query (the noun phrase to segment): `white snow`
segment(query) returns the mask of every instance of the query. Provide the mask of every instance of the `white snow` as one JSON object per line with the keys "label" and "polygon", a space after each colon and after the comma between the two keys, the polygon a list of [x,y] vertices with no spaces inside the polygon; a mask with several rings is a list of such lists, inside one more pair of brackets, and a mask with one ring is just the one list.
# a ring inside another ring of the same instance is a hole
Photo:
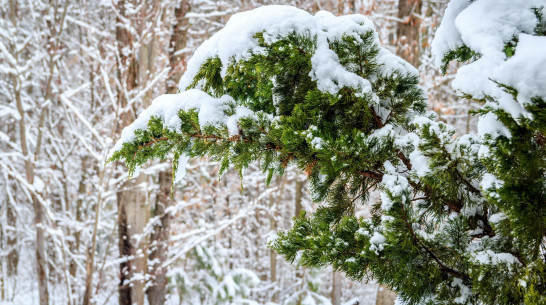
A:
{"label": "white snow", "polygon": [[0,141],[8,142],[10,141],[10,137],[6,134],[0,131]]}
{"label": "white snow", "polygon": [[[546,37],[533,35],[538,22],[532,8],[541,8],[544,14],[546,5],[546,0],[480,0],[476,1],[454,0],[449,4],[441,24],[432,43],[432,52],[435,57],[436,64],[440,66],[443,58],[446,53],[461,46],[466,45],[478,54],[478,59],[471,63],[459,68],[452,84],[453,88],[476,98],[492,97],[499,105],[488,103],[487,106],[499,107],[507,112],[516,119],[523,116],[531,119],[531,115],[524,109],[534,96],[541,96],[546,98],[546,73],[543,67],[546,65]],[[478,129],[481,135],[488,133],[495,137],[501,135],[509,136],[506,129],[490,115],[480,118]],[[510,95],[503,91],[495,82],[511,86],[518,91],[518,101],[514,100]],[[517,43],[514,56],[508,58],[504,51],[505,44],[515,39]]]}
{"label": "white snow", "polygon": [[[395,301],[394,305],[405,305],[408,303],[406,303],[399,297],[397,297]],[[379,289],[381,289],[380,287]]]}
{"label": "white snow", "polygon": [[394,131],[394,126],[391,124],[387,124],[382,127],[378,129],[376,129],[370,134],[369,138],[374,138],[379,139],[392,136]]}
{"label": "white snow", "polygon": [[418,177],[422,177],[426,175],[426,174],[430,172],[429,159],[425,156],[422,153],[419,149],[415,149],[414,151],[410,153],[409,158],[412,165],[412,172],[416,173]]}
{"label": "white snow", "polygon": [[237,123],[240,118],[245,117],[252,116],[253,112],[249,109],[243,106],[239,106],[235,108],[235,114],[228,116],[225,113],[234,102],[230,96],[226,95],[219,98],[215,98],[200,90],[192,89],[181,93],[161,95],[154,100],[151,105],[141,113],[135,121],[124,129],[119,140],[114,147],[113,151],[121,150],[122,144],[135,140],[135,136],[134,132],[139,129],[146,129],[148,124],[152,117],[161,118],[164,122],[166,128],[176,131],[180,129],[181,120],[178,115],[180,110],[187,111],[195,108],[198,112],[199,123],[200,127],[204,127],[208,125],[219,126],[226,125],[230,135],[234,135],[238,134],[238,130]]}
{"label": "white snow", "polygon": [[446,9],[444,17],[431,45],[436,64],[440,66],[443,57],[447,52],[463,45],[463,43],[484,56],[488,56],[492,53],[501,53],[505,43],[521,32],[526,33],[533,33],[537,20],[531,8],[544,6],[544,0],[481,0],[472,2],[467,0],[452,0]]}
{"label": "white snow", "polygon": [[490,134],[495,137],[502,135],[510,138],[511,134],[506,126],[499,121],[496,116],[492,113],[488,113],[482,116],[481,116],[478,122],[478,134],[482,136],[487,135],[485,134]]}
{"label": "white snow", "polygon": [[489,173],[485,173],[482,178],[480,185],[483,190],[487,190],[493,188],[500,188],[505,183],[499,179],[495,176]]}
{"label": "white snow", "polygon": [[492,223],[497,223],[506,218],[506,215],[504,213],[500,212],[498,213],[496,213],[490,216],[489,221]]}
{"label": "white snow", "polygon": [[175,174],[174,182],[176,183],[181,182],[183,178],[186,174],[186,170],[189,158],[189,157],[185,155],[180,155],[178,161],[178,165],[177,170]]}
{"label": "white snow", "polygon": [[452,287],[458,287],[459,289],[460,296],[459,296],[453,300],[455,303],[460,304],[464,304],[466,303],[468,298],[472,295],[472,291],[471,290],[468,286],[464,285],[462,279],[458,278],[453,278],[452,285]]}
{"label": "white snow", "polygon": [[374,251],[377,254],[384,249],[384,244],[386,241],[386,237],[381,234],[375,231],[370,239],[371,247],[370,245],[370,250]]}
{"label": "white snow", "polygon": [[323,148],[324,144],[324,140],[322,138],[318,137],[314,137],[311,142],[311,145],[314,149],[319,150]]}
{"label": "white snow", "polygon": [[359,228],[355,233],[356,236],[357,234],[363,236],[367,236],[365,237],[369,236],[370,232],[365,228]]}
{"label": "white snow", "polygon": [[385,211],[391,210],[389,209],[392,208],[393,204],[393,203],[385,192],[380,192],[381,204],[381,209]]}
{"label": "white snow", "polygon": [[457,48],[463,45],[460,32],[455,26],[455,19],[459,13],[469,6],[471,1],[465,0],[451,0],[446,9],[441,24],[436,31],[435,36],[431,44],[432,52],[437,66],[440,67],[442,63],[443,56],[449,51]]}
{"label": "white snow", "polygon": [[482,264],[496,265],[499,264],[509,264],[507,265],[515,264],[522,265],[515,256],[509,253],[497,253],[490,250],[478,251],[474,257],[476,261]]}
{"label": "white snow", "polygon": [[35,176],[34,179],[33,186],[35,191],[38,192],[42,192],[45,186],[44,182],[37,176]]}
{"label": "white snow", "polygon": [[525,34],[521,34],[516,48],[515,55],[509,59],[498,68],[493,77],[501,83],[512,86],[518,90],[518,100],[525,105],[530,103],[531,97],[540,96],[546,99],[546,37],[542,36],[534,36]]}
{"label": "white snow", "polygon": [[[401,195],[404,191],[408,189],[409,185],[407,178],[397,173],[395,167],[389,160],[384,163],[385,173],[382,179],[382,183],[384,190],[388,190],[392,196],[396,197]],[[381,203],[381,208],[386,211],[392,207],[393,203],[386,192],[382,191],[381,190],[380,194],[382,205]]]}
{"label": "white snow", "polygon": [[5,117],[3,116],[7,117],[11,116],[16,120],[20,120],[21,118],[21,117],[18,111],[12,107],[10,107],[6,105],[0,105],[0,118]]}
{"label": "white snow", "polygon": [[320,91],[327,92],[334,95],[344,86],[353,88],[357,90],[357,92],[369,92],[371,89],[371,85],[369,81],[362,78],[354,73],[347,71],[347,69],[339,63],[339,59],[334,51],[330,49],[327,38],[323,36],[317,36],[317,48],[311,59],[312,66],[311,77],[317,81],[317,87]]}
{"label": "white snow", "polygon": [[239,119],[246,117],[253,116],[254,112],[251,110],[243,106],[237,106],[235,109],[235,114],[231,116],[230,116],[225,120],[225,124],[226,124],[230,135],[237,135],[239,134],[238,123]]}
{"label": "white snow", "polygon": [[[182,77],[178,87],[183,91],[188,88],[203,63],[210,58],[218,57],[222,64],[222,77],[226,72],[229,64],[263,52],[254,36],[257,33],[264,32],[264,38],[267,43],[272,43],[291,33],[315,37],[317,47],[311,59],[312,67],[310,75],[317,82],[318,90],[335,94],[343,87],[353,88],[361,94],[372,90],[369,81],[348,70],[341,65],[337,56],[329,47],[328,42],[340,38],[344,35],[349,35],[360,41],[360,35],[374,29],[372,22],[362,15],[335,16],[329,12],[323,11],[318,12],[314,16],[305,11],[289,6],[274,5],[260,7],[253,10],[236,14],[231,17],[224,28],[215,34],[199,47],[188,63],[186,72]],[[385,49],[380,49],[379,58],[384,72],[391,72],[395,70],[417,74],[417,70],[407,63]],[[374,34],[375,41],[379,44],[378,35]]]}
{"label": "white snow", "polygon": [[533,33],[537,20],[531,8],[540,6],[545,1],[527,0],[482,0],[475,1],[459,14],[455,20],[455,24],[461,35],[462,40],[472,49],[485,56],[491,53],[501,52],[506,42],[510,40],[517,34],[521,32],[528,33]]}
{"label": "white snow", "polygon": [[409,185],[407,178],[401,175],[395,174],[384,174],[382,179],[382,183],[386,189],[388,189],[393,196],[397,196],[401,194],[408,189]]}
{"label": "white snow", "polygon": [[[194,108],[198,113],[199,124],[201,128],[211,125],[217,127],[225,126],[230,136],[239,134],[238,125],[239,119],[246,117],[253,116],[254,112],[243,106],[234,107],[234,115],[226,115],[226,111],[230,110],[235,103],[230,96],[226,95],[219,98],[215,98],[200,90],[192,89],[181,93],[161,95],[154,100],[151,105],[140,114],[137,119],[123,130],[120,138],[113,148],[113,152],[120,150],[123,144],[132,141],[136,138],[135,131],[140,129],[145,130],[150,120],[154,117],[162,119],[164,123],[164,127],[172,131],[179,131],[181,122],[179,115],[179,110],[188,111]],[[178,169],[175,174],[175,182],[180,182],[185,175],[188,158],[187,156],[180,156]]]}
{"label": "white snow", "polygon": [[417,69],[410,64],[405,61],[401,58],[395,55],[386,49],[381,48],[379,52],[378,57],[378,62],[381,62],[380,71],[385,74],[395,71],[399,72],[403,74],[409,73],[417,76],[419,73]]}

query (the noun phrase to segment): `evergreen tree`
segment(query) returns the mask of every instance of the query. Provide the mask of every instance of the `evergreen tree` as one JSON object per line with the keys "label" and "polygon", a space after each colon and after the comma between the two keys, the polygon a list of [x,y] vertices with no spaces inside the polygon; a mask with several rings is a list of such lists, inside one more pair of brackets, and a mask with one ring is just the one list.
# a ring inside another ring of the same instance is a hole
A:
{"label": "evergreen tree", "polygon": [[[307,269],[304,275],[302,286],[298,291],[293,294],[288,296],[283,300],[282,305],[332,305],[332,302],[326,297],[320,294],[319,292],[322,281],[321,276],[322,278],[321,270],[315,268]],[[274,304],[267,304],[272,305]]]}
{"label": "evergreen tree", "polygon": [[[303,214],[296,218],[292,229],[280,232],[271,246],[288,260],[312,267],[330,266],[357,280],[372,278],[389,286],[406,304],[546,304],[546,174],[545,169],[546,93],[530,91],[511,79],[487,87],[477,79],[478,91],[460,89],[467,97],[482,101],[480,133],[456,137],[453,127],[434,120],[434,115],[426,110],[426,97],[418,82],[418,73],[413,67],[381,47],[372,25],[365,17],[357,15],[337,17],[323,11],[313,16],[294,8],[272,6],[234,15],[226,26],[197,50],[180,82],[181,93],[161,96],[123,133],[110,160],[124,159],[131,172],[151,159],[164,159],[172,155],[175,179],[182,178],[186,159],[207,156],[222,163],[221,172],[233,166],[241,172],[252,162],[257,161],[270,179],[294,162],[308,174],[314,200],[323,204],[310,218]],[[504,1],[494,9],[490,0],[456,0],[450,4],[436,44],[441,64],[454,59],[475,61],[466,67],[476,67],[489,83],[493,79],[480,64],[491,58],[500,58],[495,66],[516,65],[522,42],[544,35],[543,9],[533,1]],[[532,21],[523,16],[519,20],[532,27],[532,33],[517,23],[506,42],[501,39],[501,58],[475,45],[484,38],[467,37],[461,32],[451,44],[452,24],[459,25],[459,16],[491,16],[510,25],[511,19],[501,15],[512,12],[531,12]],[[366,204],[372,190],[381,191],[381,202],[374,204],[371,220],[354,216],[355,205]],[[518,117],[503,107],[509,103],[522,107]],[[504,95],[490,88],[502,88]]]}
{"label": "evergreen tree", "polygon": [[179,295],[180,304],[222,305],[227,304],[233,305],[240,304],[246,304],[253,305],[258,303],[248,298],[253,287],[257,285],[260,281],[257,275],[252,271],[247,269],[241,268],[229,270],[228,258],[225,254],[224,248],[216,249],[216,246],[205,242],[195,247],[190,258],[195,261],[195,270],[198,270],[193,278],[180,269],[176,269],[170,274],[172,283]]}

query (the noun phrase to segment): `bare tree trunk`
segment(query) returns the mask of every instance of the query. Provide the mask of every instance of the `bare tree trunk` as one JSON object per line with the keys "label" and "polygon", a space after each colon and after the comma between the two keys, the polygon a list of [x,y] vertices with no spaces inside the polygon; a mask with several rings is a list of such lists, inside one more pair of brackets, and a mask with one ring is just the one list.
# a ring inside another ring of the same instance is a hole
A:
{"label": "bare tree trunk", "polygon": [[[85,194],[85,188],[86,176],[84,172],[79,183],[77,192],[78,196],[76,200],[76,222],[81,223],[83,219],[82,216],[83,201],[83,197]],[[70,252],[74,253],[79,250],[81,242],[81,231],[78,230],[74,232],[74,242],[70,242]],[[76,275],[77,267],[75,260],[71,258],[70,263],[70,274],[73,278]],[[85,162],[86,158],[84,157],[82,160],[82,168],[85,168]]]}
{"label": "bare tree trunk", "polygon": [[149,241],[152,245],[152,250],[149,259],[154,262],[150,270],[152,285],[148,288],[147,293],[148,303],[151,305],[160,305],[165,303],[166,293],[167,280],[166,275],[168,268],[164,265],[167,258],[168,251],[167,250],[171,218],[170,214],[166,213],[166,209],[170,204],[170,187],[172,178],[170,170],[159,173],[159,190],[153,211],[154,215],[160,219],[159,224],[154,225],[152,234]]}
{"label": "bare tree trunk", "polygon": [[376,305],[394,305],[395,303],[396,298],[396,294],[383,285],[379,285],[378,288],[376,298]]}
{"label": "bare tree trunk", "polygon": [[[5,187],[4,193],[7,223],[5,224],[0,224],[0,247],[5,246],[5,250],[7,250],[7,254],[6,259],[0,267],[2,275],[0,275],[1,291],[0,300],[4,300],[7,298],[6,293],[6,289],[8,277],[12,277],[14,286],[16,286],[16,278],[18,266],[19,260],[18,233],[10,230],[18,227],[16,207],[16,203],[13,194],[15,193],[13,186],[9,181],[10,177],[6,174],[4,175]],[[7,127],[7,135],[16,135],[16,128],[15,124],[9,124]]]}
{"label": "bare tree trunk", "polygon": [[331,302],[332,300],[332,305],[340,305],[341,303],[341,292],[342,278],[340,273],[334,270],[332,273],[332,289],[330,294]]}
{"label": "bare tree trunk", "polygon": [[[302,191],[303,186],[303,182],[299,179],[299,177],[298,173],[296,173],[295,178],[295,208],[294,213],[295,211],[295,217],[299,216],[302,210],[302,197],[303,189]],[[297,267],[296,272],[296,277],[300,278],[302,281],[302,289],[305,285],[305,271],[306,270],[301,267]],[[303,300],[301,295],[297,300],[297,304],[300,305]]]}
{"label": "bare tree trunk", "polygon": [[169,61],[171,69],[167,83],[167,93],[176,93],[178,81],[179,81],[185,68],[186,62],[184,54],[179,54],[178,52],[186,47],[187,43],[187,33],[189,28],[188,23],[188,18],[185,18],[186,14],[190,11],[191,8],[188,0],[182,0],[178,7],[176,7],[174,13],[176,22],[173,26],[169,47]]}
{"label": "bare tree trunk", "polygon": [[118,209],[118,227],[119,247],[120,257],[127,258],[120,263],[120,279],[118,291],[119,291],[119,305],[133,305],[132,299],[131,290],[129,283],[130,281],[130,272],[132,269],[132,260],[128,258],[131,254],[133,248],[131,242],[127,222],[128,224],[127,216],[124,211],[123,202],[124,195],[121,191],[117,193]]}
{"label": "bare tree trunk", "polygon": [[[147,255],[143,245],[147,244],[143,232],[149,218],[149,214],[148,203],[146,199],[146,193],[142,186],[147,180],[148,175],[141,174],[127,185],[130,189],[124,189],[121,202],[122,210],[119,212],[126,215],[127,234],[126,238],[131,241],[130,256],[134,256],[132,267],[130,271],[131,293],[133,304],[143,305],[145,297],[145,274],[147,270]],[[141,240],[135,240],[134,235],[141,236]],[[136,273],[139,276],[135,277]]]}
{"label": "bare tree trunk", "polygon": [[[159,174],[159,188],[153,216],[160,218],[160,224],[153,227],[153,231],[150,242],[153,246],[149,259],[155,263],[150,270],[152,282],[147,291],[148,304],[153,305],[159,305],[164,304],[166,297],[167,280],[166,275],[168,269],[165,263],[168,254],[167,247],[169,238],[171,217],[170,214],[166,214],[166,208],[172,204],[170,197],[171,193],[172,171],[169,169]],[[171,69],[166,89],[167,93],[177,93],[177,83],[182,73],[185,63],[184,56],[176,52],[181,50],[186,46],[188,25],[188,19],[184,17],[190,11],[189,0],[183,0],[174,10],[175,25],[173,25],[172,34],[169,43],[169,61]]]}
{"label": "bare tree trunk", "polygon": [[[277,280],[277,258],[276,251],[270,248],[269,251],[269,259],[270,277],[269,281],[274,284]],[[277,227],[275,213],[276,208],[275,207],[276,205],[272,195],[270,195],[269,200],[269,205],[271,213],[269,216],[270,227],[270,231],[272,232],[276,231]],[[272,296],[271,301],[276,302],[278,301],[278,294],[276,291]]]}
{"label": "bare tree trunk", "polygon": [[[137,300],[133,300],[134,283],[131,282],[133,273],[136,267],[135,264],[136,260],[132,257],[136,254],[136,248],[131,237],[135,232],[135,228],[131,228],[133,218],[130,214],[132,209],[136,208],[141,199],[140,193],[137,187],[143,176],[141,175],[135,179],[132,179],[126,182],[120,189],[117,194],[118,218],[117,222],[119,243],[119,252],[120,256],[123,260],[120,264],[120,278],[118,290],[119,294],[119,305],[126,305],[140,304]],[[118,8],[120,16],[116,17],[116,39],[118,43],[118,52],[119,56],[118,69],[119,84],[121,84],[118,93],[118,104],[121,109],[121,119],[116,129],[118,133],[132,120],[132,114],[130,109],[126,109],[128,102],[126,94],[130,94],[137,86],[138,76],[138,70],[136,54],[129,54],[123,49],[131,48],[134,38],[128,28],[133,24],[126,24],[130,17],[126,12],[126,1],[122,0],[118,2]]]}
{"label": "bare tree trunk", "polygon": [[[102,202],[102,195],[103,194],[99,193],[95,208],[95,218],[93,230],[92,235],[91,246],[87,249],[86,266],[86,278],[84,295],[83,302],[84,305],[89,305],[91,297],[95,262],[96,242],[100,217],[100,210]],[[104,171],[99,172],[99,192],[103,183]],[[78,202],[77,208],[81,208],[81,202]],[[80,183],[80,187],[82,187],[83,192],[83,185]],[[81,214],[80,217],[81,220]]]}
{"label": "bare tree trunk", "polygon": [[[35,194],[32,194],[32,201],[35,213],[36,245],[36,253],[39,293],[39,299],[40,305],[47,305],[49,302],[49,298],[47,280],[47,265],[45,257],[45,243],[43,217],[42,206]],[[19,129],[21,148],[22,153],[24,157],[24,161],[27,181],[29,185],[33,185],[34,181],[34,166],[37,156],[39,147],[37,147],[33,158],[29,150],[27,142],[27,129],[25,117],[25,113],[21,99],[21,95],[19,81],[16,75],[12,75],[12,79],[15,90],[14,94],[17,109],[21,117],[19,120]],[[14,1],[10,1],[10,9],[11,15],[16,16],[17,5]],[[43,124],[42,116],[43,118],[44,110],[40,117],[40,129]],[[16,20],[17,19],[13,18],[14,26],[17,27]],[[45,92],[48,96],[47,90],[51,91],[49,85]]]}
{"label": "bare tree trunk", "polygon": [[297,174],[296,173],[295,184],[295,217],[299,216],[302,210],[302,205],[301,203],[302,199],[303,185],[303,181],[300,180]]}
{"label": "bare tree trunk", "polygon": [[[9,250],[7,257],[7,275],[14,275],[17,273],[17,269],[19,260],[19,256],[17,246],[17,235],[15,232],[7,233],[6,239],[7,247]],[[13,202],[7,198],[6,203],[6,211],[8,223],[6,224],[10,227],[15,228],[17,227],[17,221],[16,216],[14,210],[12,206]],[[6,188],[10,187],[6,184]]]}
{"label": "bare tree trunk", "polygon": [[38,200],[35,195],[32,195],[33,202],[35,213],[36,237],[36,254],[38,269],[39,295],[40,305],[49,305],[49,298],[47,278],[47,267],[45,251],[45,239],[43,219],[43,212],[41,206],[41,204]]}
{"label": "bare tree trunk", "polygon": [[139,247],[145,242],[134,238],[135,235],[141,236],[148,219],[146,196],[145,192],[142,188],[142,184],[146,182],[147,176],[141,173],[139,176],[126,182],[122,187],[118,193],[118,225],[119,245],[120,257],[124,258],[120,266],[119,303],[121,305],[144,305],[144,290],[145,286],[144,275],[134,276],[139,273],[145,273],[147,260],[146,253]]}
{"label": "bare tree trunk", "polygon": [[398,5],[398,18],[402,20],[399,21],[396,34],[397,34],[396,50],[397,54],[414,66],[418,68],[420,61],[420,35],[419,35],[421,19],[417,16],[421,14],[422,0],[399,0]]}
{"label": "bare tree trunk", "polygon": [[[150,304],[161,304],[165,298],[166,280],[166,270],[164,264],[166,253],[165,244],[168,240],[169,216],[165,214],[165,210],[168,205],[168,196],[159,195],[156,210],[156,215],[160,215],[163,226],[155,226],[155,231],[151,237],[156,245],[151,254],[158,262],[152,267],[153,283],[146,292],[147,254],[145,247],[148,243],[144,230],[149,218],[149,209],[146,198],[147,194],[141,187],[148,179],[146,175],[142,174],[137,178],[127,182],[118,194],[118,224],[120,252],[120,256],[127,259],[120,265],[120,304],[144,304],[147,292]],[[125,9],[125,1],[118,2],[119,13],[126,19],[120,22],[130,23],[117,28],[116,34],[120,49],[120,83],[123,87],[118,97],[120,107],[128,108],[126,92],[131,97],[136,91],[145,89],[157,70],[156,63],[158,37],[155,29],[161,24],[163,8],[158,1],[153,0],[140,6],[139,10],[135,15],[127,16]],[[146,24],[138,21],[142,19],[153,19],[155,26],[150,29],[151,36],[148,40],[142,37],[133,37],[134,33],[130,33],[127,29],[131,27],[138,35],[144,33]],[[124,109],[120,128],[129,123],[135,110]],[[140,39],[140,47],[129,55],[122,51],[124,47],[133,47],[132,43],[136,38]],[[153,90],[149,90],[142,97],[141,106],[146,107],[151,103]],[[169,181],[168,174],[163,174],[160,192],[168,191]],[[140,240],[135,240],[134,236],[140,236]]]}
{"label": "bare tree trunk", "polygon": [[[45,109],[38,110],[40,113],[38,126],[38,131],[33,154],[28,146],[27,131],[27,125],[26,115],[21,98],[21,87],[17,76],[13,74],[12,79],[14,90],[14,94],[17,110],[21,118],[19,120],[19,130],[21,150],[24,157],[24,161],[27,183],[33,186],[35,179],[35,165],[39,156],[43,139],[43,128],[45,117]],[[35,214],[36,245],[35,245],[37,268],[37,273],[39,292],[39,301],[40,305],[49,305],[46,252],[45,229],[43,210],[37,191],[31,193],[32,202]],[[53,98],[51,86],[54,73],[54,68],[55,60],[58,60],[56,52],[58,48],[57,43],[51,43],[48,47],[47,68],[49,74],[44,85],[44,100],[48,101]],[[63,14],[59,16],[58,5],[54,5],[54,22],[61,22],[61,27],[57,33],[57,24],[54,24],[50,21],[47,22],[48,31],[48,38],[55,37],[62,31],[62,25],[66,11],[66,5]],[[14,27],[17,27],[17,3],[14,1],[10,1],[10,16]]]}

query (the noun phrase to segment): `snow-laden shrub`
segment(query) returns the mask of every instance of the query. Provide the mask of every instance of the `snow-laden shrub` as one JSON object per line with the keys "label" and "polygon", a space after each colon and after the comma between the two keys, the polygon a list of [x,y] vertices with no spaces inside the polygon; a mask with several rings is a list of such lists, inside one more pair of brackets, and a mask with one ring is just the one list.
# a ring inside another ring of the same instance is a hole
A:
{"label": "snow-laden shrub", "polygon": [[[433,46],[440,66],[454,59],[472,62],[459,70],[455,85],[467,97],[481,101],[479,133],[457,136],[451,126],[435,120],[434,115],[426,111],[426,98],[413,67],[381,47],[371,22],[361,15],[336,17],[323,11],[313,15],[287,6],[270,6],[234,15],[224,28],[207,41],[195,52],[180,83],[180,93],[158,97],[121,136],[111,160],[124,159],[131,172],[151,159],[172,157],[177,180],[184,174],[186,159],[207,156],[222,163],[222,171],[234,166],[242,173],[249,163],[258,161],[269,179],[294,162],[308,174],[314,200],[324,203],[311,217],[299,216],[290,231],[280,232],[271,245],[288,260],[315,267],[330,265],[357,280],[372,277],[393,289],[406,304],[544,304],[546,287],[545,261],[546,211],[545,145],[546,117],[544,75],[544,1],[455,0],[450,5]],[[371,190],[381,191],[381,202],[374,204],[372,219],[357,218],[353,212],[356,204],[366,204]]]}

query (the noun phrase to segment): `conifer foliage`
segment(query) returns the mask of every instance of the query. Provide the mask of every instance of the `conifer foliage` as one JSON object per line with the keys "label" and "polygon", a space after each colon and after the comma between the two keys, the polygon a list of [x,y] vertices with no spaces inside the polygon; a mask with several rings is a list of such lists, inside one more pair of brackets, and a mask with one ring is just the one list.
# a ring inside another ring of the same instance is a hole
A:
{"label": "conifer foliage", "polygon": [[[489,0],[451,2],[434,44],[440,66],[453,59],[474,60],[459,72],[464,74],[458,88],[466,97],[482,101],[479,134],[456,136],[453,127],[434,120],[434,115],[426,111],[426,95],[418,84],[418,73],[413,67],[381,47],[370,21],[359,15],[336,17],[324,11],[313,15],[292,7],[268,6],[233,16],[226,26],[196,51],[180,83],[181,93],[158,97],[122,135],[110,160],[124,160],[131,172],[150,160],[172,157],[177,181],[183,177],[186,159],[207,156],[222,163],[221,171],[234,167],[241,172],[252,162],[258,162],[269,179],[294,163],[308,174],[314,200],[323,204],[312,216],[300,215],[290,230],[281,232],[271,246],[288,260],[310,267],[330,266],[357,280],[373,278],[389,286],[408,304],[544,304],[546,300],[546,174],[545,170],[546,96],[531,83],[523,83],[508,77],[496,77],[499,69],[509,71],[511,65],[520,67],[526,61],[518,53],[533,53],[529,44],[544,43],[544,10],[538,1],[500,1],[495,11]],[[497,52],[489,45],[482,47],[479,30],[486,27],[463,28],[465,24],[489,15],[498,24],[507,25]],[[373,217],[365,220],[354,215],[356,204],[373,204]],[[532,22],[523,16],[525,27],[501,13],[514,12],[532,15]],[[380,203],[369,203],[369,193],[374,190],[381,191]]]}

